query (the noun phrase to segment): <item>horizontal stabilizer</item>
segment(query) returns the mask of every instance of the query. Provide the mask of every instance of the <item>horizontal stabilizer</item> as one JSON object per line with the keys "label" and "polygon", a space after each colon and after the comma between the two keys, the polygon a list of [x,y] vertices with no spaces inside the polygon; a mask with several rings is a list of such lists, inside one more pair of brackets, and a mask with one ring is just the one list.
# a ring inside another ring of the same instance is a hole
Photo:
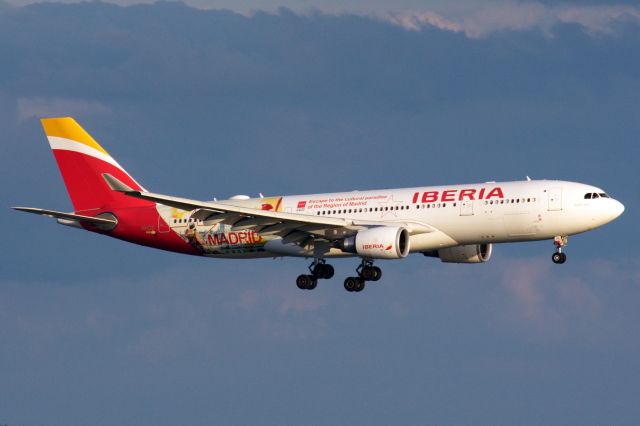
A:
{"label": "horizontal stabilizer", "polygon": [[[66,221],[74,221],[93,225],[106,230],[109,229],[113,229],[117,224],[117,220],[115,219],[85,216],[76,214],[36,208],[26,207],[11,207],[14,209],[20,211],[41,215]],[[60,222],[64,224],[69,224],[64,222]]]}

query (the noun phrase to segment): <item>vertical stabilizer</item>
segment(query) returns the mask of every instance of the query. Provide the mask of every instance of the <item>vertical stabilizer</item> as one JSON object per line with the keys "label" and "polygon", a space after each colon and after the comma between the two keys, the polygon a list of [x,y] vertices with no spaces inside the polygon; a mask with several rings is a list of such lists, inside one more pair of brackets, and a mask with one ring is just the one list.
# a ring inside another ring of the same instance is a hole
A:
{"label": "vertical stabilizer", "polygon": [[102,177],[102,173],[109,173],[133,189],[145,191],[142,187],[70,116],[60,118],[42,118],[42,124],[73,205],[76,212],[89,210],[144,206],[155,205],[148,201],[131,198],[110,189]]}

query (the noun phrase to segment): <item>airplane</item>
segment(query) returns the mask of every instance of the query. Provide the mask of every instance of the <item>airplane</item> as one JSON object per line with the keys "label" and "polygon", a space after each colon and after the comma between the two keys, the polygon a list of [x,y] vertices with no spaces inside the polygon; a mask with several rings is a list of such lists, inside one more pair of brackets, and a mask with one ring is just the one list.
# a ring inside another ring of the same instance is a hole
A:
{"label": "airplane", "polygon": [[361,292],[367,283],[381,279],[382,270],[373,263],[378,260],[406,258],[410,253],[417,253],[449,263],[485,263],[491,258],[493,244],[545,240],[553,240],[555,248],[551,261],[562,265],[566,260],[565,248],[569,236],[595,229],[612,221],[623,213],[625,207],[600,188],[586,184],[555,180],[532,180],[467,184],[285,196],[255,197],[237,195],[225,200],[202,201],[148,192],[71,117],[42,118],[42,124],[74,208],[73,213],[27,207],[12,207],[17,210],[56,218],[59,224],[75,227],[141,245],[184,254],[216,258],[256,258],[289,256],[313,259],[308,272],[296,277],[296,287],[305,290],[315,289],[319,280],[332,278],[335,270],[326,260],[341,257],[359,257],[360,261],[355,275],[344,279],[344,288],[350,292]]}

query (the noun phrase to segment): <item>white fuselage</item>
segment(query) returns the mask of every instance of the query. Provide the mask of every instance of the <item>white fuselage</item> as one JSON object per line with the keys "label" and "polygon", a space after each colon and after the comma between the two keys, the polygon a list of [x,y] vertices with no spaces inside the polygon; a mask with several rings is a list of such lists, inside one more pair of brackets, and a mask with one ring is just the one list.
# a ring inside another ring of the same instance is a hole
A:
{"label": "white fuselage", "polygon": [[[432,232],[416,233],[410,237],[410,252],[423,252],[461,245],[541,240],[580,233],[602,226],[619,216],[625,210],[621,203],[607,196],[603,190],[586,184],[563,181],[532,180],[511,182],[490,182],[477,184],[343,192],[223,201],[229,204],[315,216],[346,218],[362,223],[370,223],[379,225],[405,223],[415,226],[426,226],[436,229]],[[288,255],[295,256],[313,256],[313,252],[295,245],[280,244],[281,236],[263,236],[253,231],[234,229],[232,225],[209,223],[205,219],[195,220],[197,229],[205,243],[206,255],[216,257],[259,257]],[[183,235],[189,223],[189,213],[159,205],[158,210],[170,227]],[[353,255],[332,248],[323,257]],[[599,194],[594,197],[586,194]]]}

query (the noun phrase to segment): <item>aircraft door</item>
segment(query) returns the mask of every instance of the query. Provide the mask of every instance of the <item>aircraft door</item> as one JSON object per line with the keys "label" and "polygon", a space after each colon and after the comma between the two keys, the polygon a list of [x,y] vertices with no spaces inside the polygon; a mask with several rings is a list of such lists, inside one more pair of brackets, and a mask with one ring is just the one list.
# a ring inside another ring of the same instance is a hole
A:
{"label": "aircraft door", "polygon": [[158,216],[158,223],[157,228],[159,233],[166,233],[170,231],[170,227],[169,226],[163,219],[159,214]]}
{"label": "aircraft door", "polygon": [[548,189],[547,193],[548,195],[548,211],[555,211],[562,210],[562,187],[553,187]]}
{"label": "aircraft door", "polygon": [[473,202],[473,200],[464,200],[460,202],[460,215],[463,216],[469,216],[474,215]]}

